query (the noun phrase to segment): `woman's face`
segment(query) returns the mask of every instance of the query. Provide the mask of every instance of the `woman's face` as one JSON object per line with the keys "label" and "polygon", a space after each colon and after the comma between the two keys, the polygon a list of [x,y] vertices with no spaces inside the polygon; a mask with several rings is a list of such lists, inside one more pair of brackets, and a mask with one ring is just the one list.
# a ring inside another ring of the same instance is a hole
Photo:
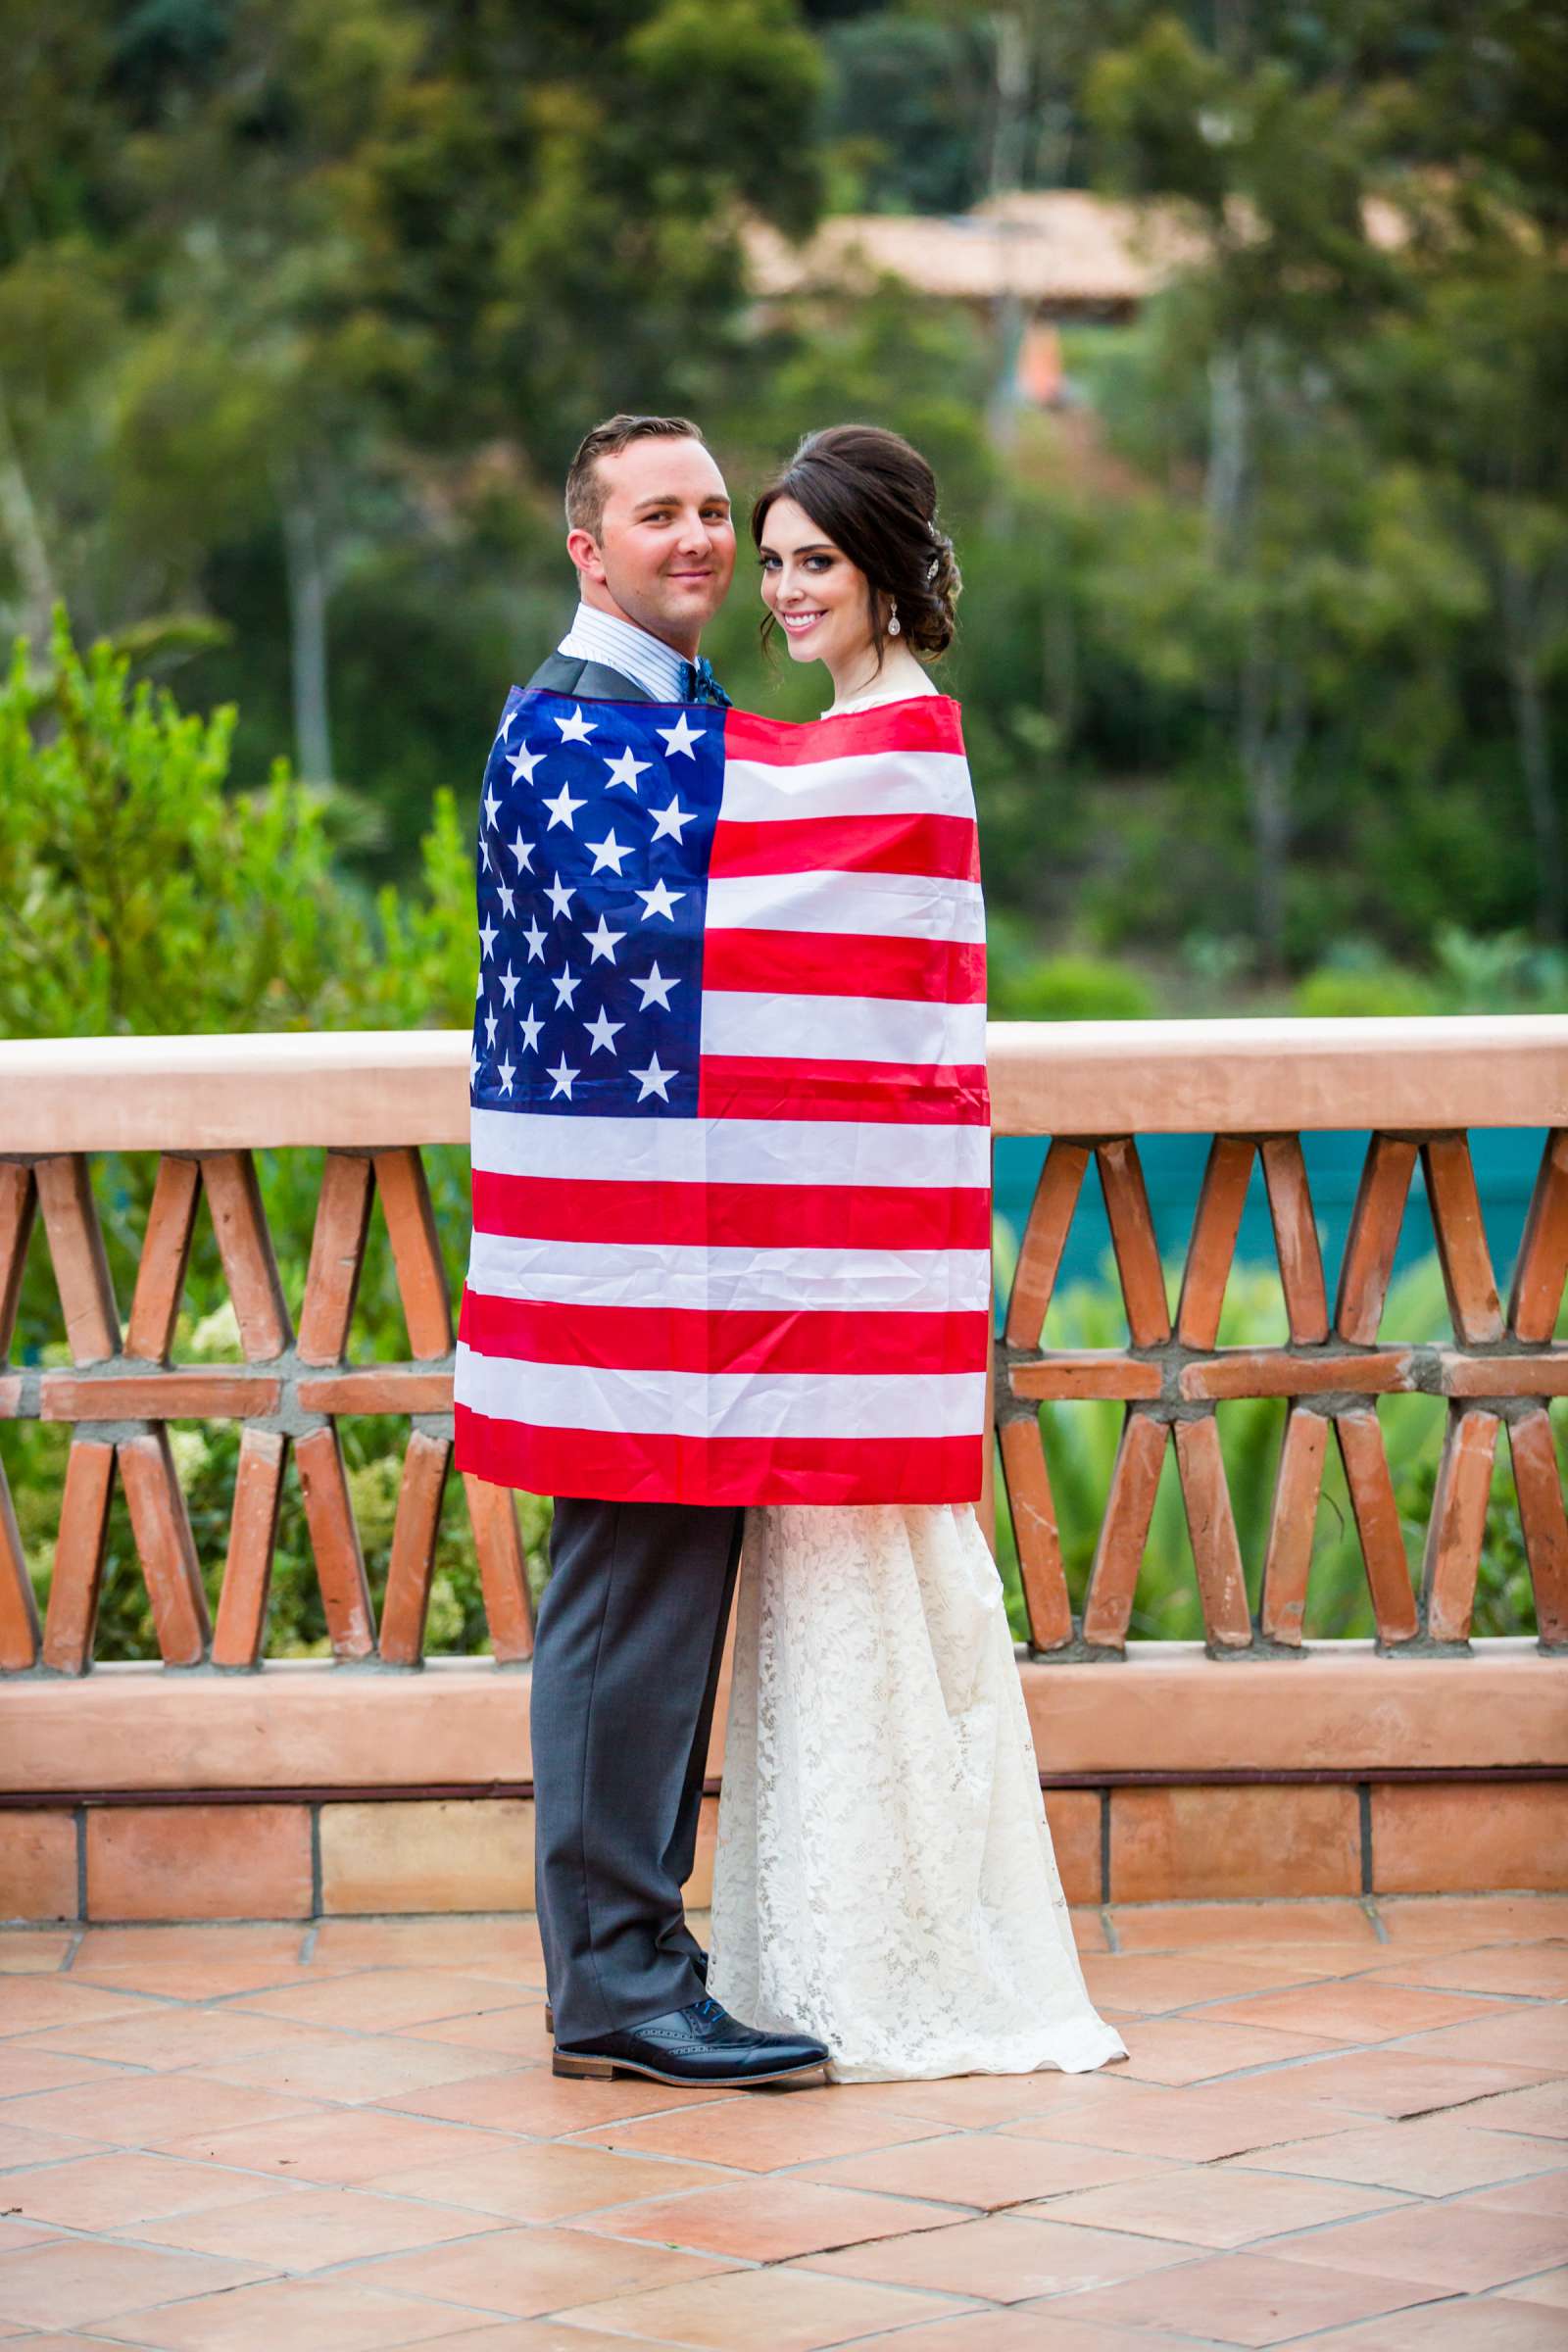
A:
{"label": "woman's face", "polygon": [[867,576],[848,559],[795,501],[780,497],[767,511],[760,550],[762,599],[779,623],[794,661],[824,660],[835,672],[843,671],[870,643]]}

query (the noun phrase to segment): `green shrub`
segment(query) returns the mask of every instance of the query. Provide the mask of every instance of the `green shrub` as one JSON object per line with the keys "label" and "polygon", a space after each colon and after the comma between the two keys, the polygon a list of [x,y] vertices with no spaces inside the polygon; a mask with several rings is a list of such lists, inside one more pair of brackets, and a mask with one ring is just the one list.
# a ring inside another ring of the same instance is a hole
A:
{"label": "green shrub", "polygon": [[1046,1021],[1118,1020],[1152,1017],[1157,1009],[1151,990],[1135,971],[1114,961],[1083,955],[1061,955],[1014,967],[1004,966],[990,988],[992,1016],[999,1018]]}
{"label": "green shrub", "polygon": [[1324,965],[1305,977],[1295,990],[1294,1010],[1302,1016],[1323,1018],[1425,1015],[1437,1010],[1432,982],[1401,966],[1376,958],[1359,964]]}
{"label": "green shrub", "polygon": [[334,878],[323,798],[291,781],[280,761],[265,789],[240,793],[227,789],[234,711],[223,708],[206,719],[182,713],[169,691],[131,682],[127,658],[99,642],[83,660],[74,649],[64,613],[57,611],[50,664],[35,671],[22,641],[0,685],[0,901],[7,912],[0,943],[0,1035],[47,1036],[353,1026],[359,988],[372,956],[355,898]]}
{"label": "green shrub", "polygon": [[1294,1009],[1302,1015],[1332,1017],[1549,1012],[1568,1010],[1568,953],[1512,931],[1483,938],[1449,923],[1437,932],[1431,965],[1422,971],[1395,961],[1364,940],[1341,941],[1333,956],[1301,981],[1295,992]]}
{"label": "green shrub", "polygon": [[[472,859],[451,794],[436,794],[417,884],[368,905],[331,863],[331,802],[292,781],[280,762],[261,792],[230,790],[233,711],[188,717],[167,691],[132,683],[128,662],[104,643],[80,658],[59,613],[48,665],[34,669],[20,645],[0,693],[0,1034],[41,1036],[464,1025],[471,1018],[474,958]],[[218,1601],[240,1435],[234,1425],[172,1425],[171,1437],[212,1608]],[[25,1557],[40,1601],[48,1590],[69,1429],[16,1421],[0,1435]],[[382,1593],[408,1422],[383,1415],[339,1424],[372,1596]],[[322,1655],[329,1647],[297,1480],[291,1468],[282,1498],[267,1627],[270,1655]],[[429,1609],[428,1647],[464,1651],[486,1648],[481,1590],[460,1486],[451,1480],[443,1511]],[[258,1152],[258,1177],[286,1298],[301,1298],[323,1159],[320,1152]],[[156,1657],[156,1639],[122,1494],[117,1493],[109,1527],[94,1655],[105,1660]],[[121,1301],[130,1297],[156,1173],[156,1154],[100,1154],[92,1173],[112,1277]],[[176,1361],[238,1361],[237,1334],[205,1206],[199,1215],[173,1350]],[[359,1292],[350,1352],[368,1361],[406,1357],[409,1344],[384,1231],[375,1218]],[[24,1271],[13,1348],[18,1360],[47,1367],[71,1362],[46,1250],[35,1241]],[[469,1215],[466,1152],[442,1148],[423,1154],[450,1274],[456,1274]],[[541,1581],[550,1505],[523,1496],[519,1503],[533,1583]]]}

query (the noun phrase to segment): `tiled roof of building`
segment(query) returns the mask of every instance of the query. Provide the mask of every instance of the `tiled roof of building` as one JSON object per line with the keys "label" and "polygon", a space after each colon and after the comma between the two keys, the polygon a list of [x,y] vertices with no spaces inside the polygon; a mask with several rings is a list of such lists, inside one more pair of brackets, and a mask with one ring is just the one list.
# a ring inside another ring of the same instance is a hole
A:
{"label": "tiled roof of building", "polygon": [[[1078,189],[1011,192],[960,216],[842,215],[827,219],[806,243],[794,246],[762,222],[749,223],[745,236],[752,289],[765,299],[832,289],[888,274],[934,298],[987,302],[1010,294],[1032,309],[1067,314],[1133,307],[1157,291],[1180,270],[1202,260],[1208,240],[1192,214],[1173,204],[1137,206]],[[1397,250],[1412,233],[1409,215],[1388,199],[1374,195],[1367,200],[1362,220],[1369,242],[1385,251]],[[1237,203],[1232,225],[1245,230],[1247,208]]]}
{"label": "tiled roof of building", "polygon": [[760,295],[775,297],[836,286],[858,276],[894,275],[926,294],[952,299],[988,300],[1009,293],[1032,305],[1095,308],[1138,303],[1163,284],[1177,267],[1199,257],[1200,242],[1170,209],[1142,209],[1076,190],[1050,190],[1000,197],[959,218],[854,214],[830,219],[802,246],[791,245],[766,225],[755,224],[746,233],[752,284]]}

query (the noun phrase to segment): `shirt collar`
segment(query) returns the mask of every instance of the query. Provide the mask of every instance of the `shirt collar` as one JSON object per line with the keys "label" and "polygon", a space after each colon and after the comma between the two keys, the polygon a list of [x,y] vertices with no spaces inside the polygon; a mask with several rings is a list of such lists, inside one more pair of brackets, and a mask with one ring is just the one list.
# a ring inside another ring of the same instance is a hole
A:
{"label": "shirt collar", "polygon": [[688,663],[683,656],[636,624],[579,602],[569,629],[558,649],[561,653],[605,663],[637,683],[657,701],[678,702],[685,701]]}

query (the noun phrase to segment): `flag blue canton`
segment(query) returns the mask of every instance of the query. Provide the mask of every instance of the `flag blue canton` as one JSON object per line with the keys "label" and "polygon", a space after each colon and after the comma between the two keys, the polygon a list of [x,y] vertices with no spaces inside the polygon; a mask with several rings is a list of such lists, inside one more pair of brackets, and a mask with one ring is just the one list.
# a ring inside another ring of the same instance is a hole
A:
{"label": "flag blue canton", "polygon": [[475,1107],[561,1115],[697,1116],[704,930],[710,855],[724,780],[723,711],[707,707],[588,702],[512,689],[485,769],[476,851],[480,957],[470,1067],[470,1102]]}

